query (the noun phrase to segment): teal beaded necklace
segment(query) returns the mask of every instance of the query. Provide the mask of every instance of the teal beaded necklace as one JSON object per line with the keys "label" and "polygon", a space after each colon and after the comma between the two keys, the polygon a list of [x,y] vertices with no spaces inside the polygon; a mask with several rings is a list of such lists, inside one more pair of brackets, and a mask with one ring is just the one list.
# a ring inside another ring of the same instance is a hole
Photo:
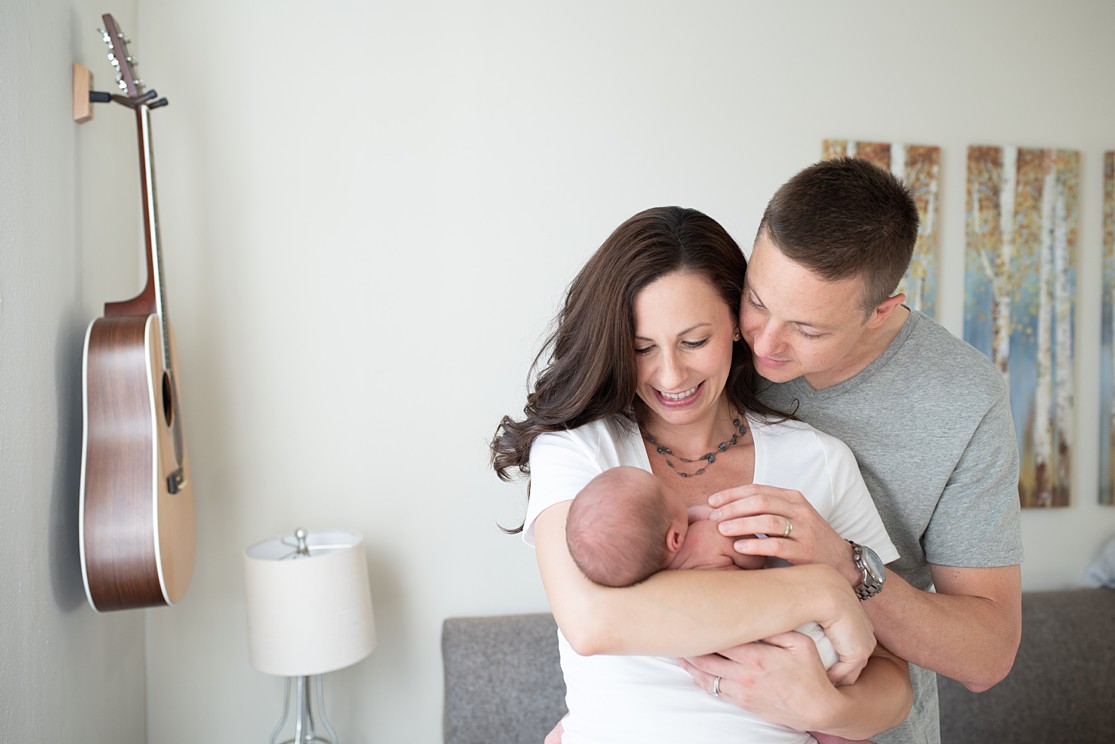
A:
{"label": "teal beaded necklace", "polygon": [[[702,475],[710,464],[714,463],[718,455],[724,453],[738,442],[739,437],[745,435],[747,430],[739,415],[733,417],[733,433],[730,439],[723,441],[713,450],[695,459],[686,458],[675,454],[670,447],[657,442],[656,437],[643,429],[643,433],[646,440],[655,447],[658,454],[662,455],[667,465],[679,476],[684,478]],[[682,463],[690,464],[702,462],[706,463],[693,472],[685,472],[677,468],[669,457],[675,457]]]}

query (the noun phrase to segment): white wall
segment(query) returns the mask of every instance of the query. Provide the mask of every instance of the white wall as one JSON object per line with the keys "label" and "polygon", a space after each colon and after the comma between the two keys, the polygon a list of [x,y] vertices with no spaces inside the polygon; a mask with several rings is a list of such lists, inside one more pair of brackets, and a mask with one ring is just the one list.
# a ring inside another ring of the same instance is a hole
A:
{"label": "white wall", "polygon": [[[87,1],[41,0],[0,4],[0,621],[0,742],[142,742],[146,724],[143,614],[95,615],[85,602],[78,553],[78,485],[81,450],[81,360],[84,329],[105,302],[135,295],[139,255],[133,239],[137,217],[134,126],[98,111],[93,122],[80,127],[71,120],[71,63],[94,67],[99,85],[111,82],[98,34],[101,5]],[[121,2],[114,10],[121,24],[135,19],[135,2]]]}
{"label": "white wall", "polygon": [[1075,503],[1067,509],[1024,514],[1027,589],[1074,585],[1115,528],[1115,510],[1096,506],[1101,164],[1115,107],[1106,90],[1115,8],[1082,0],[963,3],[566,2],[562,3],[324,0],[318,3],[143,0],[113,12],[132,32],[141,72],[171,105],[153,113],[169,311],[179,338],[184,416],[198,502],[199,561],[192,589],[178,608],[100,617],[81,605],[74,543],[80,428],[80,337],[101,303],[134,292],[136,243],[119,239],[129,216],[118,215],[104,178],[134,189],[131,121],[120,107],[102,108],[92,125],[68,124],[68,63],[83,60],[104,83],[110,76],[92,31],[102,9],[44,0],[34,9],[3,6],[4,54],[29,81],[0,76],[0,304],[1,525],[20,525],[0,545],[5,671],[0,687],[0,736],[38,724],[69,732],[92,716],[106,732],[116,711],[132,727],[112,740],[137,742],[134,695],[143,696],[141,665],[146,658],[147,740],[157,743],[262,740],[278,717],[281,683],[248,665],[240,554],[247,544],[299,527],[359,529],[366,538],[381,646],[365,662],[327,677],[331,718],[346,742],[438,742],[442,691],[439,633],[444,616],[540,610],[546,606],[529,549],[495,527],[520,517],[524,487],[500,484],[487,467],[486,443],[501,415],[521,410],[527,367],[568,280],[611,229],[640,208],[673,202],[706,210],[746,245],[769,195],[792,173],[818,157],[824,137],[939,144],[943,149],[942,320],[961,331],[965,147],[980,143],[1078,148],[1083,152]]}

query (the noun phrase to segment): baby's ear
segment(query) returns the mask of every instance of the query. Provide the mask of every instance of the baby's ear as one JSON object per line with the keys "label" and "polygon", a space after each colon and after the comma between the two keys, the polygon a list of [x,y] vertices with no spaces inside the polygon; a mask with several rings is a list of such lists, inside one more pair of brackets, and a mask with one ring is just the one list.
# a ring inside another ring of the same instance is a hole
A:
{"label": "baby's ear", "polygon": [[684,536],[684,531],[680,529],[676,524],[671,524],[668,528],[665,538],[667,551],[672,555],[676,553],[681,547]]}

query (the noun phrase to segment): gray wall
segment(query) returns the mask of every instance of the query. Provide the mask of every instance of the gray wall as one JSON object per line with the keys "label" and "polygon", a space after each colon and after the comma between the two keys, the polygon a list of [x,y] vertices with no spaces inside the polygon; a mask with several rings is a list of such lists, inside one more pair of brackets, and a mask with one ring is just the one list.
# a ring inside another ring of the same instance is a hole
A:
{"label": "gray wall", "polygon": [[[111,82],[96,32],[102,7],[86,0],[20,0],[0,5],[0,532],[0,659],[0,742],[143,742],[146,720],[144,614],[97,615],[85,603],[77,544],[78,505],[77,490],[81,451],[81,365],[84,330],[104,300],[123,299],[136,291],[138,250],[135,244],[138,193],[132,127],[100,110],[93,122],[77,127],[71,113],[71,62],[93,67],[99,84]],[[121,3],[114,11],[121,24],[135,20],[135,3]]]}

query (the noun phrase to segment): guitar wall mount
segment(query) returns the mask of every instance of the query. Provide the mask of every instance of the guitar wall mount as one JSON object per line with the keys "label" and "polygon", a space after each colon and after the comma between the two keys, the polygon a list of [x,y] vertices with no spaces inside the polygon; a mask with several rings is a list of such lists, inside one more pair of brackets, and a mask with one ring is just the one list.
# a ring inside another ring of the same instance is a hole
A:
{"label": "guitar wall mount", "polygon": [[150,110],[168,105],[168,101],[165,97],[156,99],[157,93],[152,89],[137,97],[131,98],[107,92],[93,90],[93,75],[89,69],[79,64],[73,63],[72,96],[73,120],[77,123],[82,124],[92,119],[94,114],[92,103],[106,103],[115,102],[133,108],[140,103],[145,103]]}

